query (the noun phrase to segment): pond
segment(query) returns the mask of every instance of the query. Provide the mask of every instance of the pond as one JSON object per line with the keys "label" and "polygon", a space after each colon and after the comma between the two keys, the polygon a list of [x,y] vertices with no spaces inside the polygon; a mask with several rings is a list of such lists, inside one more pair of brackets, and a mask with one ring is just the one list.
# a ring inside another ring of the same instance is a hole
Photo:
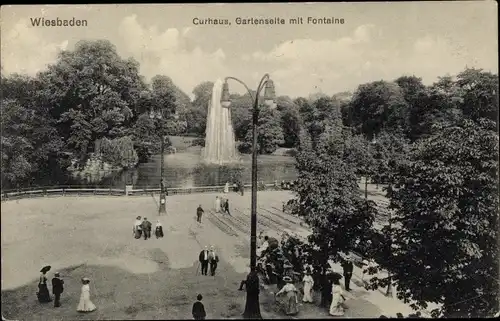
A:
{"label": "pond", "polygon": [[[186,151],[180,153],[163,155],[164,159],[164,175],[167,188],[185,188],[203,186],[219,186],[224,185],[227,181],[231,184],[240,178],[244,184],[251,184],[251,155],[241,155],[241,161],[234,164],[221,166],[204,163],[199,153]],[[131,170],[127,170],[115,175],[112,175],[102,180],[99,185],[117,187],[123,187],[127,184],[133,184],[135,188],[159,188],[160,180],[160,172],[161,155],[155,155],[146,163],[142,163],[136,168]],[[258,158],[258,180],[267,183],[271,183],[275,181],[281,182],[282,180],[289,181],[297,178],[297,172],[295,166],[295,158],[288,156],[260,155]]]}

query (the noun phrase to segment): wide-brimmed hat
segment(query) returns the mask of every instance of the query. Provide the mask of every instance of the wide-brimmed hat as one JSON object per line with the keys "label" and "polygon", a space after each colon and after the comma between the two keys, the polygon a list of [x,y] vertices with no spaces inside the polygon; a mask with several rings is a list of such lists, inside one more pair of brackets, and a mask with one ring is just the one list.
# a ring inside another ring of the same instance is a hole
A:
{"label": "wide-brimmed hat", "polygon": [[289,276],[285,276],[284,278],[283,276],[283,281],[286,282],[290,283],[293,282],[292,278]]}
{"label": "wide-brimmed hat", "polygon": [[83,276],[82,281],[88,283],[90,282],[90,279],[86,277],[84,277]]}

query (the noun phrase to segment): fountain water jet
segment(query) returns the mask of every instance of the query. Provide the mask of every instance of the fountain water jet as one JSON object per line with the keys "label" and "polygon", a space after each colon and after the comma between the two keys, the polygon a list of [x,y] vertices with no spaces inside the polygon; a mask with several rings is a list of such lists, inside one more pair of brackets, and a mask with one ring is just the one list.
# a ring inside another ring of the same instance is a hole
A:
{"label": "fountain water jet", "polygon": [[207,163],[217,164],[221,165],[235,162],[239,160],[239,156],[236,149],[235,137],[231,119],[231,112],[229,108],[222,107],[220,100],[221,100],[223,81],[219,78],[214,84],[212,95],[208,108],[207,122],[205,143],[205,147],[202,154],[203,160]]}

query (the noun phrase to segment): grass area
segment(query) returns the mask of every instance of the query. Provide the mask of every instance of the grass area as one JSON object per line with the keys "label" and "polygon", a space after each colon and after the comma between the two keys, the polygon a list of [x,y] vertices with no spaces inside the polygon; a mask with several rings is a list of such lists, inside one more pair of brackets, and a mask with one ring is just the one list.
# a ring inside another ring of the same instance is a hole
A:
{"label": "grass area", "polygon": [[[239,318],[244,309],[245,292],[237,291],[240,281],[245,278],[248,268],[248,236],[242,233],[235,236],[227,233],[211,222],[216,218],[208,213],[216,194],[174,195],[167,200],[167,217],[160,217],[164,227],[165,235],[164,239],[137,240],[132,237],[132,224],[137,215],[148,215],[154,224],[156,220],[156,205],[150,197],[127,198],[123,197],[67,197],[32,199],[6,202],[2,204],[2,313],[6,318],[19,320],[150,319],[190,319],[191,306],[199,292],[203,294],[205,307],[209,318]],[[62,307],[55,309],[51,303],[41,305],[36,299],[38,271],[46,263],[53,267],[48,276],[50,281],[54,272],[59,271],[65,281],[65,290],[62,296]],[[221,259],[216,277],[199,275],[197,257],[204,245],[215,245]],[[99,309],[89,314],[80,314],[76,312],[80,294],[80,280],[84,275],[91,279],[91,299]],[[262,194],[260,204],[269,204],[288,199],[291,194],[284,192],[269,192]],[[229,194],[232,206],[248,212],[250,202],[249,197],[242,197],[237,194]],[[207,212],[202,225],[198,225],[194,220],[195,207],[201,203]]]}
{"label": "grass area", "polygon": [[[203,295],[208,318],[239,318],[244,309],[245,292],[237,291],[240,281],[246,277],[249,262],[250,192],[242,196],[235,193],[224,195],[230,199],[232,216],[214,215],[212,209],[216,193],[204,194],[178,195],[167,197],[167,216],[156,217],[158,200],[147,197],[66,197],[27,199],[3,202],[1,219],[2,233],[2,312],[7,319],[29,320],[191,319],[191,306],[199,292]],[[307,232],[299,223],[300,219],[280,212],[281,204],[294,196],[289,191],[267,191],[258,193],[258,232],[263,231],[269,235],[277,235],[284,231]],[[60,271],[66,283],[61,308],[54,309],[51,303],[40,305],[36,299],[38,271],[45,264],[53,265],[48,277],[52,278],[55,271]],[[132,237],[132,225],[137,215],[148,216],[153,223],[160,218],[166,235],[163,239],[137,240]],[[350,300],[347,317],[377,317],[382,313],[369,292],[359,290],[354,299]],[[199,275],[197,257],[202,247],[214,245],[221,259],[216,277]],[[98,308],[94,313],[81,315],[75,311],[80,295],[80,279],[84,275],[91,279],[91,299]],[[260,292],[261,311],[264,318],[287,318],[276,307],[273,293],[277,290],[272,286]],[[310,318],[327,317],[327,310],[318,308],[316,304],[303,304],[297,318]],[[195,223],[195,210],[200,203],[205,210],[202,224]]]}

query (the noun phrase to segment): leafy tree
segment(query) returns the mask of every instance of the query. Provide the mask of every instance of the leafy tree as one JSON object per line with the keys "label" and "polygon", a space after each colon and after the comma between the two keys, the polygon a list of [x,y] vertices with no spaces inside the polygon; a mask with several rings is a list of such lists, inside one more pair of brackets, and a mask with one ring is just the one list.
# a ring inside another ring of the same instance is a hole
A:
{"label": "leafy tree", "polygon": [[[401,164],[394,183],[394,188],[389,190],[390,206],[394,211],[390,223],[381,233],[386,236],[386,243],[393,244],[379,250],[377,262],[391,273],[391,277],[397,285],[397,294],[400,299],[414,302],[413,307],[427,308],[426,302],[442,303],[442,312],[445,317],[459,316],[484,317],[494,314],[497,310],[498,279],[499,263],[497,240],[499,236],[498,215],[498,135],[495,130],[495,124],[489,120],[483,119],[476,122],[464,120],[455,125],[439,128],[434,135],[417,143],[411,153],[411,162]],[[374,286],[385,286],[389,280],[373,278]],[[436,317],[439,311],[433,311]]]}
{"label": "leafy tree", "polygon": [[407,126],[408,108],[401,89],[396,83],[381,81],[377,81],[371,83],[360,85],[356,91],[351,101],[351,105],[352,125],[367,137],[371,139],[382,130],[391,131],[400,131]]}
{"label": "leafy tree", "polygon": [[[276,110],[271,108],[266,105],[261,105],[259,111],[257,132],[258,130],[258,142],[257,147],[259,154],[270,154],[274,152],[283,141],[283,134],[279,117],[279,112]],[[252,124],[250,124],[244,141],[240,146],[240,151],[245,152],[251,152],[253,140]]]}
{"label": "leafy tree", "polygon": [[207,118],[208,114],[208,107],[211,97],[213,89],[214,83],[212,82],[203,82],[196,86],[193,90],[194,99],[190,107],[186,111],[186,116],[187,124],[186,131],[189,133],[194,134],[200,137],[204,137],[205,135]]}
{"label": "leafy tree", "polygon": [[480,69],[467,69],[457,75],[456,85],[461,89],[463,102],[462,105],[462,111],[464,116],[473,120],[478,120],[482,118],[486,118],[495,122],[498,120],[498,101],[497,97],[499,84],[498,83],[498,75],[495,75],[489,72],[485,72]]}
{"label": "leafy tree", "polygon": [[298,195],[299,211],[305,218],[306,223],[312,228],[313,232],[309,239],[310,244],[317,249],[315,257],[319,259],[321,265],[326,266],[328,259],[338,259],[338,253],[354,250],[357,243],[364,243],[371,228],[376,210],[372,203],[364,200],[359,196],[357,179],[353,167],[344,161],[344,156],[346,148],[343,138],[347,131],[337,124],[342,122],[340,113],[337,109],[332,123],[337,125],[328,125],[320,136],[315,145],[306,129],[301,131],[299,151],[296,157],[298,173],[298,177],[295,191]]}
{"label": "leafy tree", "polygon": [[327,97],[323,97],[318,99],[313,103],[306,102],[302,101],[299,109],[305,126],[311,137],[314,146],[322,134],[326,131],[327,127],[335,127],[342,128],[342,122],[339,102]]}
{"label": "leafy tree", "polygon": [[134,147],[138,156],[138,160],[141,162],[145,162],[150,159],[152,155],[160,153],[160,144],[161,142],[158,138],[158,130],[156,125],[154,121],[150,118],[148,113],[142,113],[139,117],[134,125],[132,132],[133,132],[133,137]]}
{"label": "leafy tree", "polygon": [[100,145],[100,149],[98,152],[101,156],[104,162],[122,168],[133,168],[138,161],[138,156],[134,148],[133,140],[130,137],[126,136],[121,138],[111,139],[103,138]]}
{"label": "leafy tree", "polygon": [[74,51],[63,51],[55,64],[49,65],[48,70],[39,74],[39,78],[44,87],[42,91],[45,106],[50,106],[51,115],[58,120],[58,130],[60,134],[66,141],[66,148],[75,153],[83,165],[96,140],[106,137],[112,138],[121,137],[127,135],[127,129],[134,120],[134,111],[139,94],[145,87],[144,81],[138,72],[139,66],[137,62],[131,59],[125,60],[118,55],[114,46],[109,41],[98,40],[96,41],[81,41],[76,44]]}
{"label": "leafy tree", "polygon": [[346,146],[346,150],[344,156],[344,160],[353,167],[355,172],[357,176],[371,177],[373,175],[376,168],[376,165],[374,157],[374,144],[366,140],[363,135],[357,134],[359,135],[349,135],[345,142]]}
{"label": "leafy tree", "polygon": [[417,140],[422,135],[422,124],[428,111],[429,101],[429,95],[428,88],[422,83],[422,79],[415,76],[404,76],[395,80],[396,84],[401,88],[404,99],[408,107],[408,126],[405,131],[410,140],[413,141]]}
{"label": "leafy tree", "polygon": [[[252,122],[253,98],[247,93],[243,95],[233,94],[230,96],[232,102],[231,105],[231,114],[232,122],[235,133],[235,138],[240,141],[244,141]],[[255,91],[251,93],[255,96]]]}
{"label": "leafy tree", "polygon": [[290,148],[297,147],[299,143],[299,134],[300,130],[301,122],[299,111],[299,107],[288,97],[277,97],[277,109],[280,113],[282,130],[283,130],[284,140],[284,147]]}
{"label": "leafy tree", "polygon": [[152,78],[151,89],[151,95],[150,95],[152,111],[160,112],[162,116],[161,122],[164,127],[165,134],[174,135],[181,133],[185,130],[185,123],[179,116],[179,106],[176,100],[176,93],[173,88],[170,78],[161,75],[157,75]]}
{"label": "leafy tree", "polygon": [[409,150],[411,146],[407,138],[402,133],[391,133],[383,131],[370,143],[370,152],[372,153],[373,161],[373,174],[372,178],[376,183],[391,184],[394,178],[398,168],[403,163],[408,162]]}
{"label": "leafy tree", "polygon": [[2,183],[12,184],[27,179],[34,169],[30,161],[30,157],[32,153],[33,147],[27,137],[27,133],[30,129],[28,125],[32,117],[30,111],[23,107],[15,100],[2,100],[2,111],[1,115],[2,135]]}
{"label": "leafy tree", "polygon": [[48,114],[39,97],[40,83],[34,78],[18,75],[12,75],[8,77],[2,77],[2,110],[1,114],[2,126],[2,181],[5,187],[27,182],[28,178],[37,179],[59,179],[58,170],[66,161],[62,149],[63,143],[54,126],[56,121]]}

